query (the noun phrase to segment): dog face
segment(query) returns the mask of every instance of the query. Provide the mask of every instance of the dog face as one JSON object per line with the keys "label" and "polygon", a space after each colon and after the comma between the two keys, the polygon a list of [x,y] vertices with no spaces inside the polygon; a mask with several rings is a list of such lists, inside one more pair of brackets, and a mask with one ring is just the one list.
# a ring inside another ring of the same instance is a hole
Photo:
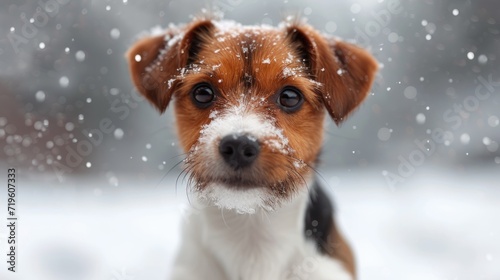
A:
{"label": "dog face", "polygon": [[182,28],[171,27],[164,35],[144,39],[135,44],[127,54],[134,83],[141,93],[162,112],[166,109],[171,99],[175,98],[175,112],[180,143],[188,155],[185,161],[197,193],[221,207],[246,212],[253,212],[259,207],[271,210],[294,195],[301,188],[305,188],[305,182],[310,175],[321,148],[325,108],[336,123],[340,123],[367,95],[377,67],[375,60],[366,52],[350,44],[325,38],[308,26],[290,23],[274,28],[265,26],[249,27],[225,21],[198,20]]}

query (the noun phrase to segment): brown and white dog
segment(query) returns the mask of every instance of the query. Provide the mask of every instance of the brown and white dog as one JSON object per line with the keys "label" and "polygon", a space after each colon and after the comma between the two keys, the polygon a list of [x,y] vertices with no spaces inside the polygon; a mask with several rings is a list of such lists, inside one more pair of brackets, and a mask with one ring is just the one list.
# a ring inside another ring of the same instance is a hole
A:
{"label": "brown and white dog", "polygon": [[176,99],[174,104],[179,140],[187,155],[185,164],[190,176],[195,197],[191,213],[183,226],[182,243],[171,278],[175,280],[197,280],[201,279],[228,280],[326,279],[339,280],[355,279],[355,266],[352,252],[335,225],[332,204],[315,180],[314,171],[322,145],[325,110],[338,125],[367,97],[378,65],[369,53],[351,44],[321,35],[310,26],[297,22],[286,22],[277,27],[263,26],[243,26],[234,22],[205,19],[198,19],[182,27],[171,27],[163,34],[142,39],[129,50],[127,56],[133,81],[140,92],[161,112],[165,111],[171,99]]}

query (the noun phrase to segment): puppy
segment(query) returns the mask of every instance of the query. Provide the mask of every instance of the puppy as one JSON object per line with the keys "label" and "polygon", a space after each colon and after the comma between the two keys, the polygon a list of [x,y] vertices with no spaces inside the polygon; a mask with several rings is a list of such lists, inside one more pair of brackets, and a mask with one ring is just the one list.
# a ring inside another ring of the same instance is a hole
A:
{"label": "puppy", "polygon": [[337,280],[355,279],[355,266],[352,252],[334,222],[332,206],[327,195],[317,184],[314,174],[323,141],[323,125],[326,111],[336,124],[341,123],[368,95],[378,64],[367,52],[351,44],[324,36],[306,24],[297,22],[286,22],[277,27],[263,26],[243,26],[234,22],[205,19],[198,19],[182,27],[171,26],[165,33],[140,40],[127,53],[132,80],[139,91],[163,114],[173,98],[178,134],[181,146],[187,154],[185,163],[194,196],[191,213],[183,225],[182,242],[170,279],[195,280],[203,279],[226,280],[328,279]]}

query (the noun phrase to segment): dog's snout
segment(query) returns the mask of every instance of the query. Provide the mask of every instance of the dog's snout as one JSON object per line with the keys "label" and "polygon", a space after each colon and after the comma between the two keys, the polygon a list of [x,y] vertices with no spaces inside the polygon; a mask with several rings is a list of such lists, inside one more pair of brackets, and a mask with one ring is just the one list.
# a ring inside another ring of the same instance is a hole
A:
{"label": "dog's snout", "polygon": [[219,146],[219,152],[224,159],[228,165],[235,169],[243,168],[248,166],[252,164],[258,156],[260,150],[260,146],[256,139],[253,138],[246,135],[228,135],[221,139]]}

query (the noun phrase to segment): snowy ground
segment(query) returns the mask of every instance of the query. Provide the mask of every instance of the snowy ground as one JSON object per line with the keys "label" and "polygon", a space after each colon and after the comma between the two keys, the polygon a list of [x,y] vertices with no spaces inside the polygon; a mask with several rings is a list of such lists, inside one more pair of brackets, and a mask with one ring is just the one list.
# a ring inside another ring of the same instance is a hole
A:
{"label": "snowy ground", "polygon": [[[434,280],[500,280],[500,174],[498,168],[494,170],[475,169],[460,172],[442,169],[421,170],[405,186],[392,190],[387,187],[380,172],[362,171],[356,173],[341,170],[324,176],[336,201],[338,218],[342,228],[353,244],[357,255],[361,280]],[[165,280],[179,237],[178,226],[181,214],[186,208],[185,192],[181,186],[175,193],[174,178],[167,178],[158,187],[158,180],[127,179],[120,177],[120,187],[113,187],[94,179],[86,178],[61,185],[42,180],[19,179],[18,273],[14,274],[6,272],[4,263],[0,272],[0,279],[7,280],[21,279],[30,280]],[[6,252],[6,230],[2,225],[0,233],[1,253]],[[5,200],[5,193],[0,198]]]}

